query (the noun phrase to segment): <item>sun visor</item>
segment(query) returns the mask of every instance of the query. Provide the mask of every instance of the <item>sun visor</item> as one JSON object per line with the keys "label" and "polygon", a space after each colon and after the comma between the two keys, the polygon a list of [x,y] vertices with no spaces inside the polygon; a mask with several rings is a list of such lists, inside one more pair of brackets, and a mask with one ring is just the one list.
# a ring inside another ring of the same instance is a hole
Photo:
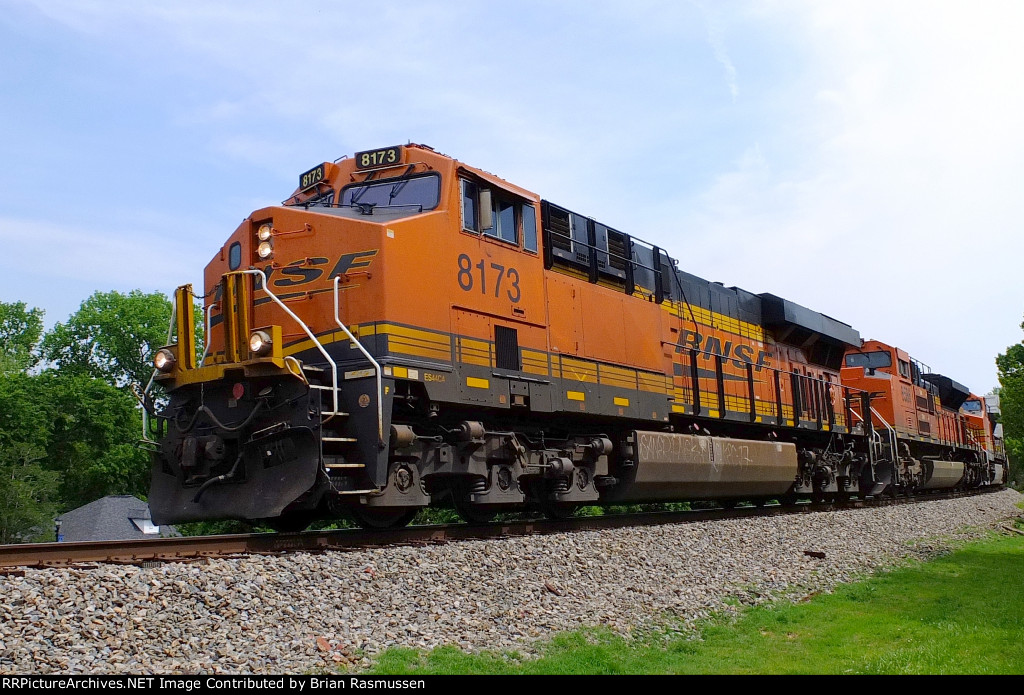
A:
{"label": "sun visor", "polygon": [[848,346],[858,347],[861,343],[859,332],[846,324],[775,295],[765,293],[760,295],[762,320],[764,325],[775,333],[775,339],[779,342],[794,345],[804,349],[810,362],[837,370],[841,367],[843,354]]}
{"label": "sun visor", "polygon": [[762,317],[765,325],[771,328],[792,328],[808,334],[813,333],[831,342],[857,347],[861,344],[860,333],[849,325],[780,297],[768,293],[760,295],[762,302]]}

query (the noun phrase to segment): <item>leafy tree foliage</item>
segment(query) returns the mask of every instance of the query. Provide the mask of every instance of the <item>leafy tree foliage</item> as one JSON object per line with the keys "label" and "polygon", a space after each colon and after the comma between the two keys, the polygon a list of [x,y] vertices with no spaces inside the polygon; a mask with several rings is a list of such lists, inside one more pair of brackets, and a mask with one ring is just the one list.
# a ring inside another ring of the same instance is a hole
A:
{"label": "leafy tree foliage", "polygon": [[996,359],[1001,387],[999,391],[1001,419],[1004,429],[1004,437],[1011,463],[1011,478],[1017,486],[1024,484],[1024,343],[1018,343],[1009,347],[1005,353],[998,355]]}
{"label": "leafy tree foliage", "polygon": [[0,374],[27,370],[35,364],[37,360],[34,349],[40,338],[43,326],[43,311],[37,308],[27,309],[25,302],[8,303],[0,302]]}
{"label": "leafy tree foliage", "polygon": [[41,449],[25,443],[19,443],[12,445],[0,445],[0,498],[4,499],[0,507],[0,544],[52,539],[53,523],[57,509],[55,497],[58,473],[46,469],[42,464],[45,454]]}
{"label": "leafy tree foliage", "polygon": [[69,509],[107,495],[116,494],[146,495],[149,477],[148,454],[135,446],[141,434],[141,413],[132,396],[103,381],[83,375],[52,373],[41,374],[42,389],[48,394],[53,409],[50,419],[50,439],[47,451],[51,467],[61,473],[60,498]]}
{"label": "leafy tree foliage", "polygon": [[[42,312],[19,303],[0,303],[0,497],[0,543],[52,538],[54,515],[110,494],[145,495],[149,476],[148,455],[135,446],[141,432],[141,412],[127,386],[146,383],[151,375],[151,353],[166,341],[171,302],[162,295],[135,291],[126,295],[115,292],[93,294],[65,324],[57,324],[53,330],[42,335]],[[44,358],[42,373],[28,372]]]}
{"label": "leafy tree foliage", "polygon": [[66,323],[59,323],[42,339],[42,356],[51,362],[64,374],[84,375],[104,380],[120,388],[144,387],[152,374],[152,357],[156,350],[166,343],[168,326],[171,315],[171,302],[161,293],[143,293],[138,289],[126,294],[115,292],[97,292],[83,302]]}

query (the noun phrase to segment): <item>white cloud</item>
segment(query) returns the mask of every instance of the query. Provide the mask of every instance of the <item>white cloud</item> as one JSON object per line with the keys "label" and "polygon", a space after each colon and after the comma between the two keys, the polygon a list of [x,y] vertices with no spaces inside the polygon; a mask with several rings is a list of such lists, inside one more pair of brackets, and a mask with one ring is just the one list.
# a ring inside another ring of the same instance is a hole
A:
{"label": "white cloud", "polygon": [[[994,354],[1020,338],[1017,326],[1024,307],[1024,286],[1017,277],[1024,246],[1020,229],[1024,203],[1018,189],[1023,176],[1024,87],[1020,67],[1024,62],[1024,8],[1018,3],[799,3],[784,3],[771,21],[786,21],[797,29],[794,38],[806,44],[809,60],[788,94],[791,135],[781,143],[796,148],[790,167],[778,168],[754,154],[755,146],[693,202],[696,212],[688,219],[700,237],[729,240],[729,252],[712,265],[741,285],[744,277],[758,279],[756,290],[769,289],[852,323],[866,335],[899,344],[933,367],[984,391],[995,384]],[[711,259],[714,245],[704,242],[697,249]]]}
{"label": "white cloud", "polygon": [[[513,12],[498,4],[466,2],[297,5],[256,1],[239,5],[209,2],[144,3],[109,0],[40,0],[16,5],[86,38],[87,49],[111,54],[125,74],[151,81],[167,94],[166,138],[187,133],[189,147],[206,147],[183,163],[161,154],[182,172],[200,162],[221,165],[203,200],[175,198],[173,190],[146,190],[147,226],[189,210],[189,244],[201,247],[200,258],[175,250],[156,271],[127,223],[83,230],[97,235],[89,272],[74,260],[57,259],[54,266],[83,282],[167,272],[169,288],[186,272],[198,272],[229,228],[216,228],[226,200],[246,204],[259,198],[254,171],[286,185],[304,168],[347,152],[411,139],[433,146],[669,249],[685,269],[710,279],[786,296],[855,325],[863,334],[898,343],[938,369],[983,391],[994,384],[993,355],[1021,337],[1017,328],[1024,305],[1024,283],[1015,280],[1022,248],[1024,133],[1023,2],[992,0],[982,3],[860,0],[855,3],[784,0],[733,3],[607,2],[520,3]],[[41,243],[70,246],[80,232],[40,214]],[[26,255],[38,247],[11,231],[18,215],[3,213],[1,237]],[[76,143],[89,139],[88,124],[68,124]],[[107,217],[122,205],[107,201],[95,216]],[[121,74],[82,77],[118,85]],[[129,271],[110,261],[112,253],[131,259]]]}
{"label": "white cloud", "polygon": [[699,9],[707,26],[707,40],[713,51],[715,59],[721,64],[724,71],[726,82],[734,103],[739,95],[738,80],[738,74],[727,50],[720,21],[717,13],[713,14],[705,4],[696,0],[690,1]]}

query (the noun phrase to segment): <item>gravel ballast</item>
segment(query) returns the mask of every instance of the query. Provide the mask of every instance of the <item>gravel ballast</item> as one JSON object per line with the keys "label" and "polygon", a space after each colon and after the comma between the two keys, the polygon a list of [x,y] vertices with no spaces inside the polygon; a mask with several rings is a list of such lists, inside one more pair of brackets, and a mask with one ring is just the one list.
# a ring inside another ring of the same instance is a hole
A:
{"label": "gravel ballast", "polygon": [[24,576],[0,576],[0,673],[297,673],[345,666],[354,671],[367,665],[374,654],[393,645],[423,648],[452,644],[467,650],[515,650],[530,653],[530,642],[585,625],[603,625],[623,634],[676,616],[689,624],[737,604],[809,595],[906,558],[927,557],[946,550],[955,540],[978,536],[1005,518],[1019,515],[1020,493],[1007,490],[981,496],[871,509],[788,515],[413,547],[170,563],[147,568],[107,565],[90,568],[27,570]]}

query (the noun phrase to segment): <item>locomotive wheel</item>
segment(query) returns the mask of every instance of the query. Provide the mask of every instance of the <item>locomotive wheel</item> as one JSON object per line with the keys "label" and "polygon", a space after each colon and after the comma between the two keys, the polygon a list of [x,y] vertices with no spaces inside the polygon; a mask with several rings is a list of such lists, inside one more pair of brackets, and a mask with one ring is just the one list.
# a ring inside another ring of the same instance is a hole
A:
{"label": "locomotive wheel", "polygon": [[458,515],[467,523],[487,523],[493,521],[498,511],[488,506],[473,504],[470,499],[470,488],[466,483],[455,485],[451,491],[452,503]]}
{"label": "locomotive wheel", "polygon": [[570,503],[570,504],[550,502],[546,502],[543,506],[542,510],[545,516],[551,520],[561,520],[573,517],[579,505]]}
{"label": "locomotive wheel", "polygon": [[371,530],[394,528],[400,528],[409,524],[419,510],[419,507],[365,507],[359,506],[349,509],[350,513],[356,523],[364,529]]}
{"label": "locomotive wheel", "polygon": [[273,518],[265,519],[261,522],[268,526],[276,532],[283,533],[291,533],[305,531],[315,519],[314,515],[307,513],[294,513]]}
{"label": "locomotive wheel", "polygon": [[461,518],[468,523],[488,523],[494,520],[498,512],[485,506],[473,504],[463,496],[456,494],[453,498],[453,503],[456,511]]}

